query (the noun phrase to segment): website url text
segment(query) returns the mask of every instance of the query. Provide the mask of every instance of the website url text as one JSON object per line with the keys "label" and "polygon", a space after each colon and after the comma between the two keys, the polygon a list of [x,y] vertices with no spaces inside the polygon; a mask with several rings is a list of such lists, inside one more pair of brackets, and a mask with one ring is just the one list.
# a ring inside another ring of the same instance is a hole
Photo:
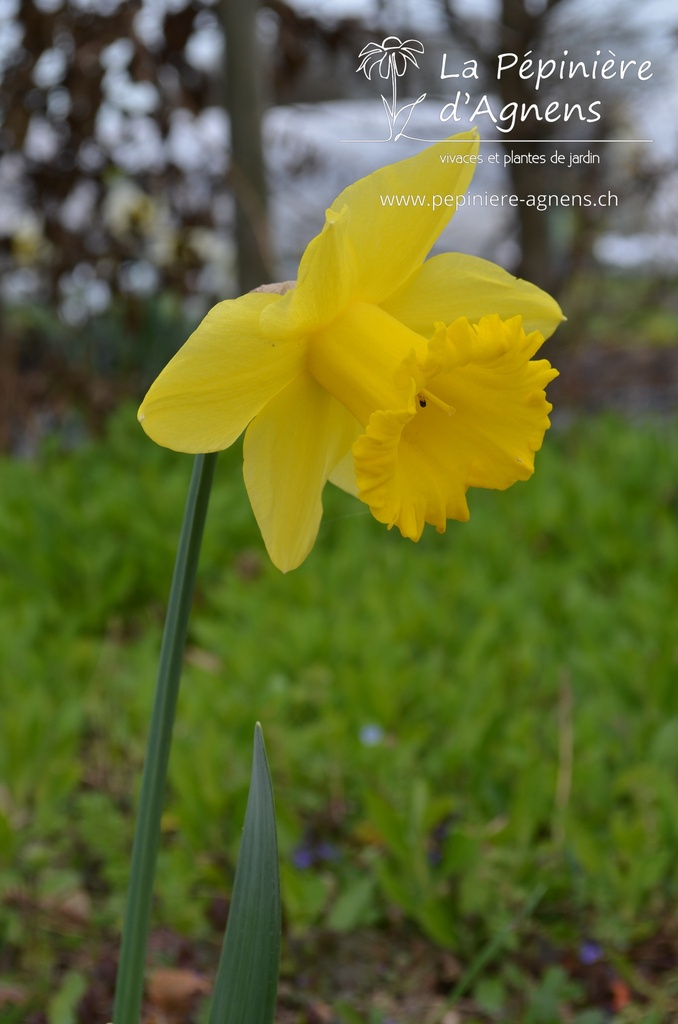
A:
{"label": "website url text", "polygon": [[544,211],[552,207],[602,207],[609,208],[618,206],[618,195],[609,191],[597,196],[586,194],[561,195],[557,194],[529,194],[523,197],[513,194],[475,193],[471,195],[440,194],[426,195],[380,195],[381,205],[395,207],[417,207],[437,209],[441,207],[517,207],[521,205],[534,208],[539,211]]}

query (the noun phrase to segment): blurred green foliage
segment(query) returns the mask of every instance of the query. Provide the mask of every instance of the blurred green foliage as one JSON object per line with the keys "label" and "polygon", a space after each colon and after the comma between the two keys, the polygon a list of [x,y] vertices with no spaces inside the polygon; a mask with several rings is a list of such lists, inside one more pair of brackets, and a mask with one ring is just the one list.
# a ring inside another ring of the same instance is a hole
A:
{"label": "blurred green foliage", "polygon": [[[386,531],[353,499],[329,487],[319,542],[302,568],[284,577],[268,563],[243,489],[238,448],[220,456],[204,544],[175,734],[157,890],[157,919],[197,938],[213,935],[207,913],[214,898],[230,892],[248,786],[253,723],[263,723],[275,787],[287,928],[293,936],[319,925],[346,932],[402,915],[469,966],[501,931],[504,956],[537,940],[568,949],[591,937],[617,958],[668,920],[678,896],[678,647],[671,598],[678,575],[678,439],[675,421],[628,422],[600,417],[551,431],[531,482],[502,493],[472,491],[470,524],[451,523],[445,537],[428,530],[418,546]],[[111,420],[106,438],[65,453],[49,443],[35,460],[0,462],[0,973],[37,978],[48,992],[61,947],[76,947],[119,928],[131,837],[134,796],[143,755],[162,619],[192,460],[149,443],[128,406]],[[521,995],[524,1021],[554,1021],[552,1007],[580,996],[556,969]],[[521,984],[513,975],[489,972],[475,984],[476,999],[488,1009],[516,996]],[[545,889],[529,918],[514,926],[538,885]],[[64,1006],[81,988],[75,973],[61,997]]]}
{"label": "blurred green foliage", "polygon": [[88,379],[106,374],[110,383],[124,383],[128,375],[149,382],[179,348],[194,325],[206,311],[206,303],[196,300],[190,313],[180,296],[167,289],[151,297],[117,296],[105,313],[88,318],[85,323],[69,324],[57,315],[51,305],[37,301],[30,305],[8,305],[1,313],[0,325],[4,336],[13,340],[22,357],[22,368],[51,364],[55,357],[66,367],[87,375]]}
{"label": "blurred green foliage", "polygon": [[562,307],[567,310],[568,322],[559,329],[557,340],[575,345],[594,344],[635,347],[675,347],[678,343],[678,280],[674,274],[633,273],[605,270],[593,266],[572,276],[561,299]]}

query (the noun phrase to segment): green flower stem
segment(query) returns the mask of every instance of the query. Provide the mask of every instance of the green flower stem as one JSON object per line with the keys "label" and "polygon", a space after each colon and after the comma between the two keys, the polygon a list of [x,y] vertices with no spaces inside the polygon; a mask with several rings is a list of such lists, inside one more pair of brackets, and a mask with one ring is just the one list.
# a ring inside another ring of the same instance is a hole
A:
{"label": "green flower stem", "polygon": [[188,623],[201,544],[217,454],[196,455],[181,529],[164,630],[137,818],[117,980],[113,1024],[139,1024],[143,993],[145,956],[150,923],[154,877],[160,834],[165,785]]}

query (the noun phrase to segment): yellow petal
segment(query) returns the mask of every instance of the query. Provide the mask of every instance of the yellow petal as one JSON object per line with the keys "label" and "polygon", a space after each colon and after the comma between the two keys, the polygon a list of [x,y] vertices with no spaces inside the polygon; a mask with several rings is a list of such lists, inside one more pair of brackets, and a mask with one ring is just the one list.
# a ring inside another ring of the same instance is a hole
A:
{"label": "yellow petal", "polygon": [[458,463],[453,456],[454,437],[451,424],[444,421],[447,414],[435,406],[426,407],[426,420],[413,406],[407,410],[383,410],[375,412],[370,420],[365,434],[358,438],[353,447],[355,469],[360,499],[367,503],[376,519],[390,527],[397,525],[402,535],[415,541],[419,540],[426,522],[436,526],[438,532],[444,532],[448,518],[466,521],[469,517],[465,494],[467,487],[463,463]]}
{"label": "yellow petal", "polygon": [[545,292],[529,282],[516,278],[495,264],[477,257],[456,253],[438,255],[425,262],[404,284],[381,304],[382,308],[416,332],[430,338],[435,320],[450,323],[462,316],[475,324],[482,316],[495,313],[505,320],[517,315],[522,315],[524,328],[528,333],[537,330],[546,338],[550,336],[564,317],[557,303]]}
{"label": "yellow petal", "polygon": [[244,476],[251,503],[271,561],[284,572],[296,568],[307,556],[315,542],[322,514],[321,494],[329,475],[350,447],[359,429],[353,417],[305,371],[272,400],[253,421],[246,432],[244,446]]}
{"label": "yellow petal", "polygon": [[[329,478],[330,482],[347,493],[358,498],[358,488],[356,480],[354,461],[352,451],[349,449],[345,456],[341,459],[337,465],[330,474]],[[360,433],[359,429],[356,434]]]}
{"label": "yellow petal", "polygon": [[[455,135],[455,141],[432,145],[417,155],[382,168],[346,188],[336,199],[327,213],[328,224],[335,218],[342,228],[345,244],[355,251],[353,298],[358,301],[379,303],[406,279],[423,261],[454,212],[455,204],[446,205],[444,199],[435,209],[433,197],[458,196],[467,192],[474,170],[474,162],[447,163],[444,158],[450,156],[461,159],[476,156],[479,147],[477,130]],[[387,197],[412,199],[422,196],[425,205],[389,205]],[[349,213],[344,220],[340,218],[345,207]]]}
{"label": "yellow petal", "polygon": [[[356,273],[354,251],[346,245],[344,232],[337,223],[327,223],[321,233],[311,240],[302,257],[295,287],[286,294],[279,303],[268,307],[262,315],[261,326],[266,336],[274,340],[281,337],[304,335],[333,320],[351,300],[351,291]],[[342,221],[349,215],[345,209]]]}
{"label": "yellow petal", "polygon": [[261,311],[281,300],[277,294],[250,293],[237,299],[221,302],[210,311],[197,329],[160,374],[149,390],[139,410],[139,420],[150,437],[159,444],[180,451],[197,453],[222,450],[230,446],[264,405],[303,370],[304,347],[302,339],[273,342],[262,337],[258,327]]}
{"label": "yellow petal", "polygon": [[427,521],[443,533],[448,518],[464,520],[469,516],[465,495],[469,486],[503,489],[533,473],[533,454],[541,445],[551,407],[544,396],[544,387],[557,373],[545,360],[531,361],[530,356],[542,340],[539,334],[524,335],[518,316],[505,323],[496,316],[488,316],[472,327],[463,319],[436,334],[420,367],[424,383],[406,408],[376,411],[353,449],[359,497],[369,505],[374,517],[390,526],[397,525],[403,535],[417,541]]}
{"label": "yellow petal", "polygon": [[455,197],[466,193],[473,174],[475,163],[447,163],[444,157],[472,158],[478,151],[478,132],[474,130],[453,137],[456,141],[435,144],[414,156],[379,169],[345,189],[327,210],[324,229],[309,245],[300,264],[297,288],[284,297],[279,307],[267,311],[262,321],[266,332],[288,331],[293,324],[305,331],[329,322],[349,300],[379,304],[417,269],[454,213],[454,203],[445,204],[445,196]]}
{"label": "yellow petal", "polygon": [[475,348],[477,355],[438,379],[435,384],[437,394],[456,409],[453,418],[455,457],[465,466],[467,485],[504,490],[519,479],[526,479],[534,472],[534,454],[541,446],[552,406],[546,399],[544,388],[559,373],[545,360],[530,359],[542,339],[538,333],[524,334],[518,317],[502,323],[498,317],[489,315],[472,328],[460,321],[448,328],[448,339],[453,349]]}
{"label": "yellow petal", "polygon": [[375,408],[401,407],[409,392],[409,380],[394,381],[394,373],[405,358],[416,347],[426,350],[426,342],[376,306],[364,303],[356,303],[349,306],[343,314],[309,339],[307,354],[307,368],[321,386],[341,402],[364,427]]}

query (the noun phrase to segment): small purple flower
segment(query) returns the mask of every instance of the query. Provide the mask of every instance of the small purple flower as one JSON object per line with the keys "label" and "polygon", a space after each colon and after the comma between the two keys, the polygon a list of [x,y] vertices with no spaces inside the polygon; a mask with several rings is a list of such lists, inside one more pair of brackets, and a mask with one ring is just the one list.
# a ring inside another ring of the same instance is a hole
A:
{"label": "small purple flower", "polygon": [[601,960],[604,954],[602,948],[596,943],[590,940],[586,940],[579,946],[579,958],[581,963],[586,966],[592,965]]}
{"label": "small purple flower", "polygon": [[315,848],[315,856],[317,860],[328,861],[336,860],[339,856],[339,852],[333,844],[325,841],[320,841]]}
{"label": "small purple flower", "polygon": [[332,861],[337,859],[340,855],[338,849],[331,843],[326,841],[312,842],[307,840],[296,847],[292,854],[291,859],[294,866],[300,870],[305,870],[322,861]]}
{"label": "small purple flower", "polygon": [[443,856],[443,847],[452,827],[453,817],[449,815],[435,826],[430,835],[429,847],[427,855],[429,863],[433,866],[437,866],[442,862]]}
{"label": "small purple flower", "polygon": [[314,850],[307,846],[301,845],[295,849],[292,855],[292,862],[297,869],[304,870],[310,868],[313,864],[315,860]]}
{"label": "small purple flower", "polygon": [[383,741],[384,735],[384,731],[380,725],[373,723],[369,723],[361,728],[359,736],[361,744],[368,747],[379,745]]}

